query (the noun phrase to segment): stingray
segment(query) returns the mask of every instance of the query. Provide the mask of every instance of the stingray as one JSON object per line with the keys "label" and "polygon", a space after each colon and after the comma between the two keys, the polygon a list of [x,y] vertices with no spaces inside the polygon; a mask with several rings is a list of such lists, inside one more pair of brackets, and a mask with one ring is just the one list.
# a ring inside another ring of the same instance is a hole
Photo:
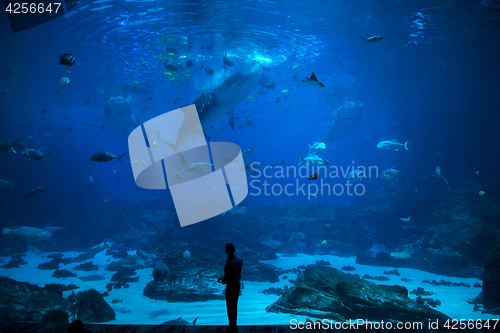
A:
{"label": "stingray", "polygon": [[369,253],[367,254],[373,257],[376,257],[377,253],[380,252],[387,253],[389,252],[386,247],[386,246],[382,244],[378,244],[373,246],[367,251]]}
{"label": "stingray", "polygon": [[302,82],[307,84],[310,85],[315,86],[324,87],[324,84],[320,83],[317,79],[314,73],[312,73],[311,77],[307,78],[305,79],[307,80],[302,80]]}
{"label": "stingray", "polygon": [[358,102],[346,102],[343,106],[342,105],[333,120],[334,124],[328,127],[328,132],[321,137],[322,140],[329,141],[338,141],[350,132],[355,129],[359,125],[363,115],[363,104]]}
{"label": "stingray", "polygon": [[273,240],[271,236],[269,235],[261,237],[260,242],[265,245],[269,246],[271,248],[275,249],[279,247],[281,243],[280,241]]}
{"label": "stingray", "polygon": [[82,276],[77,278],[81,280],[84,281],[99,281],[107,279],[103,276],[107,274],[108,273],[101,275],[96,275]]}
{"label": "stingray", "polygon": [[131,118],[132,114],[132,110],[129,100],[119,96],[118,97],[112,98],[106,106],[104,111],[105,115],[102,120],[108,124],[112,128],[118,132],[126,134],[138,126]]}

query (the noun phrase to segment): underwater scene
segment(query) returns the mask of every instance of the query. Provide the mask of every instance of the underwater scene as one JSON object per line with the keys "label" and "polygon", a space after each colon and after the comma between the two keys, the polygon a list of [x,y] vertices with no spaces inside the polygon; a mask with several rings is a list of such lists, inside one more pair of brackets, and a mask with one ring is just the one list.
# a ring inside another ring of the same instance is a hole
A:
{"label": "underwater scene", "polygon": [[341,325],[354,322],[387,329],[457,328],[499,330],[500,298],[500,61],[500,0],[297,1],[67,0],[58,4],[47,0],[31,4],[5,1],[5,10],[0,16],[0,286],[0,332],[22,323],[157,325],[219,326],[231,333],[251,325],[280,325],[292,328],[354,328]]}

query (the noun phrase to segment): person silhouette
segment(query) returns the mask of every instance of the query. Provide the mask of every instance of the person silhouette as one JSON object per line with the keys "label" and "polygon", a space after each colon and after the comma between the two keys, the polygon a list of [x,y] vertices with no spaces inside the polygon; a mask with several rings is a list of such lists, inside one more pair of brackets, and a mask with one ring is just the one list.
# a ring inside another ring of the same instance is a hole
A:
{"label": "person silhouette", "polygon": [[219,278],[219,282],[226,285],[225,295],[227,312],[229,323],[224,332],[229,333],[237,332],[237,305],[241,288],[240,283],[243,260],[235,256],[235,248],[233,244],[229,243],[225,245],[225,253],[228,255],[224,269],[224,277]]}
{"label": "person silhouette", "polygon": [[68,332],[71,333],[92,333],[92,331],[85,329],[84,325],[82,321],[78,319],[76,319],[69,325]]}

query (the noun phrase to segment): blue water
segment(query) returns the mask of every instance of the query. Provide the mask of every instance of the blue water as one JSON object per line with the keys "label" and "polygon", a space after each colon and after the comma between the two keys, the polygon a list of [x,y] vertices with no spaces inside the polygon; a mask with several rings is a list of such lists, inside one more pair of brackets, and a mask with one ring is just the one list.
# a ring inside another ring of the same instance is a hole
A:
{"label": "blue water", "polygon": [[[464,189],[480,201],[479,190],[498,197],[499,141],[500,65],[500,1],[370,1],[366,2],[270,1],[82,1],[72,10],[60,18],[25,31],[12,34],[6,14],[0,14],[0,113],[0,141],[20,139],[29,146],[0,154],[0,177],[13,184],[0,189],[0,228],[21,225],[37,227],[69,225],[66,231],[36,245],[45,250],[82,250],[106,240],[119,238],[127,249],[137,249],[149,241],[130,241],[131,230],[124,226],[130,223],[138,228],[143,210],[156,212],[156,217],[144,225],[149,234],[165,232],[154,228],[164,211],[170,218],[170,227],[183,238],[169,191],[140,189],[135,183],[128,155],[127,134],[118,132],[101,119],[109,97],[128,96],[137,125],[180,106],[192,104],[202,89],[219,82],[215,77],[234,74],[235,68],[224,69],[222,58],[227,54],[238,68],[257,60],[268,69],[262,73],[278,84],[270,91],[257,84],[249,96],[235,107],[236,125],[232,131],[226,115],[213,123],[214,128],[204,128],[211,140],[233,142],[243,150],[256,146],[256,150],[245,162],[264,162],[264,166],[285,160],[285,165],[297,167],[299,154],[307,155],[309,143],[325,141],[327,149],[317,154],[337,167],[375,166],[380,176],[354,182],[363,186],[364,195],[258,195],[251,186],[247,198],[241,203],[250,213],[253,208],[300,206],[313,216],[316,209],[329,209],[333,218],[336,208],[346,211],[367,207],[375,212],[361,221],[372,234],[362,236],[353,248],[366,250],[374,244],[384,243],[393,249],[416,239],[392,228],[398,217],[421,216],[422,227],[430,225],[429,215],[448,191],[444,182],[436,176],[435,167],[439,166],[452,191]],[[363,116],[359,125],[338,141],[319,140],[344,102],[363,103]],[[252,223],[237,215],[227,214],[188,228],[208,228],[216,221],[229,224]],[[127,154],[121,162],[96,163],[89,160],[94,153],[109,150],[116,155]],[[176,64],[182,55],[191,58],[195,66],[168,75],[163,63]],[[378,142],[394,139],[408,144],[408,150],[388,150],[377,148]],[[40,149],[50,156],[37,162],[19,154],[26,148]],[[69,68],[58,63],[58,55],[69,52],[76,58],[75,65]],[[25,249],[26,243],[0,242],[3,253]],[[393,166],[401,172],[396,180],[382,180],[379,173]],[[47,190],[25,200],[24,192],[41,183]],[[320,88],[301,83],[313,72],[325,87]],[[272,176],[267,182],[281,186],[296,182],[295,178],[279,179]],[[199,69],[201,63],[216,70],[212,78]],[[382,36],[383,40],[371,44],[359,37]],[[276,215],[259,216],[271,228]],[[277,231],[273,238],[285,242],[290,235]],[[70,86],[57,86],[62,76],[71,79]],[[345,178],[325,181],[346,184]],[[250,116],[254,122],[249,127],[244,120]],[[299,178],[299,184],[310,184],[306,178]],[[396,195],[401,205],[391,206]],[[297,224],[299,230],[315,229]],[[261,235],[272,233],[266,227]]]}

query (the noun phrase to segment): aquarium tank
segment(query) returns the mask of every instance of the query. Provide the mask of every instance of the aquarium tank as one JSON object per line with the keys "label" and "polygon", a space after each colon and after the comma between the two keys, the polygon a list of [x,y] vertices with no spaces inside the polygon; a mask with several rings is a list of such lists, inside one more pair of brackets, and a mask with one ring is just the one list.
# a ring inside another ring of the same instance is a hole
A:
{"label": "aquarium tank", "polygon": [[165,330],[186,326],[191,332],[240,332],[293,331],[302,329],[428,332],[434,329],[499,330],[500,298],[500,110],[500,4],[499,0],[298,1],[74,0],[23,2],[5,0],[0,17],[0,307],[0,332],[26,331],[52,325],[52,331],[103,330],[130,325],[163,325]]}

